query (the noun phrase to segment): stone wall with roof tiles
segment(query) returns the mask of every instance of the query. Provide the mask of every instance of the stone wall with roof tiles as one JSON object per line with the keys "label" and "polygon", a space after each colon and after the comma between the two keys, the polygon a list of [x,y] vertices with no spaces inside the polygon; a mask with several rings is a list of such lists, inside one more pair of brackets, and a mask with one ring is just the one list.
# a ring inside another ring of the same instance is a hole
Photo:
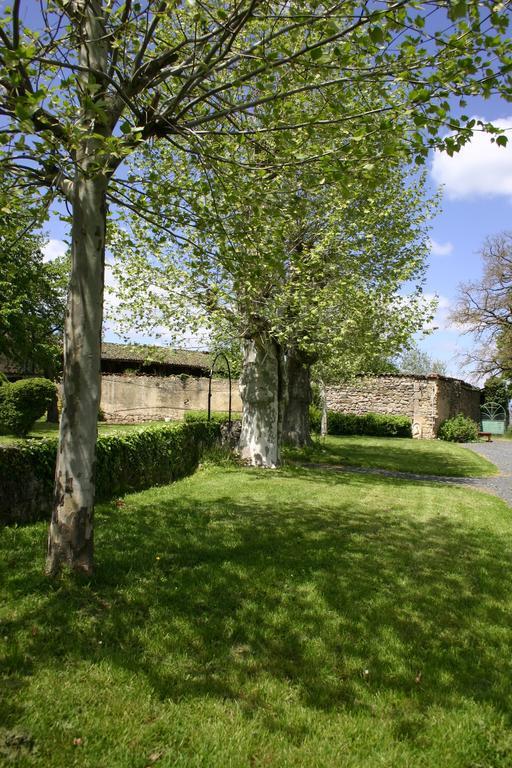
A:
{"label": "stone wall with roof tiles", "polygon": [[386,414],[405,415],[411,419],[414,437],[428,439],[436,437],[440,421],[461,412],[478,421],[480,397],[480,391],[461,381],[441,377],[385,376],[375,377],[361,377],[341,385],[326,387],[327,406],[329,410],[359,414],[371,412]]}

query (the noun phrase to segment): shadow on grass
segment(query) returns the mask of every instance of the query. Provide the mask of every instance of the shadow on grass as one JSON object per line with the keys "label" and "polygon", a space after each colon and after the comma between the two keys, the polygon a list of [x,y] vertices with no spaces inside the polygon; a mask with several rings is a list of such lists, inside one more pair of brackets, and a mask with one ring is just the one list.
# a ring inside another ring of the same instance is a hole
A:
{"label": "shadow on grass", "polygon": [[497,468],[488,461],[466,449],[461,446],[433,441],[421,441],[397,438],[329,437],[325,440],[317,439],[312,446],[304,449],[285,449],[285,456],[293,461],[305,461],[315,463],[329,463],[342,465],[383,469],[429,475],[460,477],[491,476],[498,473]]}
{"label": "shadow on grass", "polygon": [[[397,484],[394,480],[291,470],[269,478],[268,473],[225,472],[223,491],[199,476],[179,491],[167,489],[126,497],[126,506],[103,505],[99,510],[97,574],[91,583],[77,584],[70,579],[51,587],[34,566],[34,549],[24,549],[22,530],[18,547],[11,551],[5,572],[5,598],[21,605],[1,631],[12,639],[5,671],[13,685],[12,698],[21,694],[15,687],[42,665],[58,667],[80,661],[104,662],[146,677],[159,697],[177,700],[203,695],[237,700],[249,716],[263,705],[254,686],[259,680],[292,686],[302,703],[321,710],[371,708],[368,692],[389,691],[421,698],[422,703],[449,707],[464,697],[487,703],[510,715],[509,652],[512,635],[510,608],[512,561],[511,541],[486,528],[470,528],[444,515],[408,516],[389,508],[365,506],[361,495]],[[271,504],[269,486],[299,483],[304,503],[287,498],[286,490]],[[314,504],[314,490],[329,486],[334,502]],[[430,488],[429,483],[408,483],[410,489]],[[226,493],[227,483],[239,484],[237,493]],[[10,711],[11,691],[7,688],[5,716]],[[258,483],[265,484],[265,493],[258,499]],[[41,540],[43,526],[34,526]],[[198,484],[205,483],[199,499]]]}

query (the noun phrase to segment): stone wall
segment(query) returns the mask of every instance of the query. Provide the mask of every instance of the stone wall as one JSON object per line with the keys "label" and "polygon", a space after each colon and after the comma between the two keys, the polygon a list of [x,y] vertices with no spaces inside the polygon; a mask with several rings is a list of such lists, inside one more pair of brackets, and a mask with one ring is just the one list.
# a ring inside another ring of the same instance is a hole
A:
{"label": "stone wall", "polygon": [[355,380],[341,385],[327,387],[326,392],[328,409],[340,412],[362,414],[370,412],[408,416],[411,420],[414,437],[428,439],[436,437],[440,422],[461,412],[477,421],[479,420],[480,391],[462,381],[436,375],[424,376],[411,376],[385,375],[376,377],[359,377]]}
{"label": "stone wall", "polygon": [[[154,420],[171,419],[182,419],[186,410],[206,410],[208,406],[208,378],[200,378],[172,376],[167,377],[114,375],[102,375],[101,409],[106,420],[119,423],[127,423]],[[228,399],[229,387],[227,379],[212,379],[212,398],[211,405],[212,411],[228,411]],[[233,381],[232,386],[232,412],[241,412],[242,406],[238,390],[238,381]]]}
{"label": "stone wall", "polygon": [[436,431],[442,421],[461,413],[469,417],[478,423],[480,422],[480,390],[460,380],[439,378],[438,385],[437,412],[435,422],[435,429]]}

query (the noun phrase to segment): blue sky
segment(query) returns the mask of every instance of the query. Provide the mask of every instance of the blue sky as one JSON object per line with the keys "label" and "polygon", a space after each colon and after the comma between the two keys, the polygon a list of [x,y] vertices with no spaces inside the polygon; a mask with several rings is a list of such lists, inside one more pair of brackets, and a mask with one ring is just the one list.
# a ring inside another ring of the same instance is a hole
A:
{"label": "blue sky", "polygon": [[[440,329],[419,343],[432,357],[445,361],[450,375],[471,379],[470,371],[462,367],[461,356],[474,342],[471,336],[462,334],[460,330],[449,322],[447,315],[456,298],[458,283],[478,279],[482,272],[482,263],[479,251],[486,237],[512,228],[512,137],[508,147],[504,148],[491,144],[488,136],[480,134],[474,137],[472,142],[451,158],[444,154],[432,155],[429,165],[429,180],[433,189],[443,188],[441,212],[432,223],[432,242],[426,291],[439,296],[440,305],[434,324]],[[488,101],[472,102],[470,114],[491,120],[512,132],[512,105],[497,99]]]}
{"label": "blue sky", "polygon": [[[490,136],[479,134],[458,154],[451,158],[444,154],[433,154],[429,161],[429,181],[432,190],[443,188],[441,212],[432,222],[431,243],[426,289],[427,294],[439,296],[439,308],[433,325],[438,328],[430,336],[419,340],[419,346],[434,358],[444,361],[449,375],[474,380],[469,370],[462,366],[463,352],[474,343],[470,336],[465,336],[447,318],[456,297],[458,284],[462,281],[477,279],[481,274],[481,260],[479,251],[486,237],[512,227],[512,137],[508,148],[500,148],[490,142]],[[488,101],[472,100],[466,112],[512,130],[512,105],[494,98]],[[67,233],[63,223],[54,218],[47,227],[49,242],[46,250],[49,257],[62,251]],[[107,325],[106,341],[119,341],[111,325]],[[134,335],[130,339],[135,342],[151,342],[151,338]],[[192,338],[187,340],[190,346],[198,346],[198,341]],[[159,339],[155,339],[153,343],[165,343],[165,334]]]}

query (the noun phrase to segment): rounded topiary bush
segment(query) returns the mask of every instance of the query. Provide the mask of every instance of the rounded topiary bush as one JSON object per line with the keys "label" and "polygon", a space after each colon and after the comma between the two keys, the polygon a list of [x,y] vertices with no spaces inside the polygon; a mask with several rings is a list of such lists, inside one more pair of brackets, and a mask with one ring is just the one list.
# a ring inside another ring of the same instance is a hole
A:
{"label": "rounded topiary bush", "polygon": [[470,418],[460,413],[457,416],[444,420],[441,424],[438,431],[438,437],[443,440],[454,442],[468,442],[477,440],[478,436],[478,424]]}
{"label": "rounded topiary bush", "polygon": [[13,383],[4,384],[0,388],[0,434],[12,434],[18,436],[25,436],[29,431],[37,419],[43,416],[56,394],[56,385],[48,379],[40,378],[33,378],[20,380]]}

